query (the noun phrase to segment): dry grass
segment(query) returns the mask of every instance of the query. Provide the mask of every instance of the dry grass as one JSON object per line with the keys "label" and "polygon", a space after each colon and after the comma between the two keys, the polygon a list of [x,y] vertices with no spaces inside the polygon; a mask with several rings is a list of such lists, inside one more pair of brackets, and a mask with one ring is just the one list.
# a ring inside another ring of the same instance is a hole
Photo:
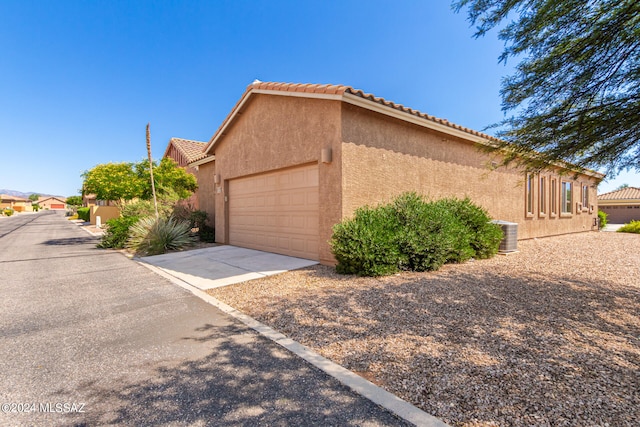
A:
{"label": "dry grass", "polygon": [[617,233],[587,233],[519,242],[520,253],[486,260],[446,266],[436,273],[407,273],[381,278],[362,278],[338,275],[333,268],[318,266],[209,291],[212,295],[276,329],[451,424],[463,426],[498,425],[636,426],[640,419],[640,236]]}

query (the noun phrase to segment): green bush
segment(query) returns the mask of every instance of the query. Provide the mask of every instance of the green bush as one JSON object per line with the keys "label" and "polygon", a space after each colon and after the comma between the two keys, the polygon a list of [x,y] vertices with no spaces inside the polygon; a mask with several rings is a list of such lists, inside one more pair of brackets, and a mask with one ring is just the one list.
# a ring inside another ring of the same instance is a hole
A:
{"label": "green bush", "polygon": [[469,245],[470,237],[468,232],[445,205],[437,203],[428,203],[415,193],[407,193],[398,197],[393,204],[394,210],[399,223],[398,232],[396,236],[400,251],[406,255],[404,268],[414,271],[425,271],[436,270],[447,262],[461,262],[473,257],[473,252]]}
{"label": "green bush", "polygon": [[101,239],[101,241],[98,245],[99,248],[111,248],[120,249],[124,248],[129,236],[130,227],[136,223],[139,218],[134,216],[135,217],[122,217],[108,220],[106,223],[106,229]]}
{"label": "green bush", "polygon": [[77,214],[79,218],[86,222],[90,221],[90,207],[82,207],[77,209]]}
{"label": "green bush", "polygon": [[199,210],[195,210],[190,213],[189,219],[192,228],[196,228],[201,229],[199,228],[205,227],[208,215],[206,211]]}
{"label": "green bush", "polygon": [[499,226],[491,223],[486,211],[475,205],[468,199],[445,199],[434,202],[427,202],[420,196],[414,193],[406,193],[395,199],[393,203],[375,208],[362,208],[357,210],[353,218],[345,220],[335,226],[331,242],[332,250],[338,262],[337,271],[341,273],[376,276],[393,273],[401,269],[420,271],[436,270],[446,263],[466,261],[473,257],[480,258],[487,258],[496,254],[503,234]]}
{"label": "green bush", "polygon": [[7,208],[3,210],[3,214],[6,216],[12,216],[14,212],[14,210],[10,208]]}
{"label": "green bush", "polygon": [[126,246],[140,255],[156,255],[165,253],[171,250],[179,250],[193,243],[193,238],[190,234],[191,228],[189,222],[183,221],[178,221],[172,218],[166,219],[162,218],[149,217],[140,219],[140,220],[130,227],[130,235],[128,240]]}
{"label": "green bush", "polygon": [[[476,205],[467,197],[463,200],[452,198],[439,200],[436,204],[440,205],[453,214],[457,220],[461,222],[464,227],[470,234],[470,247],[473,252],[472,257],[479,259],[484,259],[492,257],[497,254],[500,243],[504,236],[501,228],[499,225],[491,223],[491,219],[486,211],[482,208]],[[458,262],[466,260],[461,258]]]}
{"label": "green bush", "polygon": [[632,233],[640,234],[640,221],[635,221],[633,220],[629,223],[624,225],[617,230],[617,232],[621,232]]}
{"label": "green bush", "polygon": [[200,241],[210,243],[214,243],[215,241],[215,228],[204,224],[199,227],[199,229],[198,233]]}
{"label": "green bush", "polygon": [[608,214],[600,210],[598,210],[599,228],[599,229],[603,229],[608,223]]}
{"label": "green bush", "polygon": [[397,241],[399,223],[391,206],[384,206],[374,209],[367,207],[359,208],[352,219],[348,219],[334,226],[331,240],[332,250],[338,262],[337,271],[343,274],[354,274],[366,276],[377,276],[391,274],[399,270],[400,266],[405,263]]}

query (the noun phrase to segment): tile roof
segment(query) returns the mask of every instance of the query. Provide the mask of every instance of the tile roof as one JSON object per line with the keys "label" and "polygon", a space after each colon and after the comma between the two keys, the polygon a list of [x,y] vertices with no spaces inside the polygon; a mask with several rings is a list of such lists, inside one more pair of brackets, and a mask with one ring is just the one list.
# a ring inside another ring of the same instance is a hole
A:
{"label": "tile roof", "polygon": [[51,196],[42,196],[44,197],[39,197],[37,202],[40,203],[49,199],[54,199],[66,203],[66,199],[65,197]]}
{"label": "tile roof", "polygon": [[256,81],[247,87],[247,91],[254,90],[268,90],[290,92],[295,92],[338,95],[351,94],[370,101],[404,112],[424,119],[450,127],[485,139],[497,141],[497,138],[453,123],[445,119],[438,118],[419,111],[368,93],[350,86],[344,85],[320,84],[306,84],[263,82]]}
{"label": "tile roof", "polygon": [[636,199],[640,199],[640,188],[634,187],[627,187],[621,189],[606,193],[598,195],[598,200],[619,200]]}
{"label": "tile roof", "polygon": [[19,202],[25,202],[30,200],[21,197],[4,194],[1,194],[0,197],[1,200]]}
{"label": "tile roof", "polygon": [[[252,93],[276,93],[281,92],[282,95],[289,94],[300,96],[307,94],[318,97],[325,97],[347,101],[354,96],[397,111],[411,115],[451,130],[455,133],[467,134],[471,137],[476,137],[481,139],[480,143],[500,142],[498,138],[469,128],[452,123],[445,119],[438,118],[419,111],[373,95],[346,85],[322,84],[312,84],[269,82],[262,82],[257,80],[250,84],[205,147],[204,152],[209,153],[219,138],[225,134],[225,130],[240,110],[242,106]],[[605,176],[596,172],[587,170],[586,173],[591,174],[597,178],[601,179]],[[570,163],[559,166],[572,169]]]}
{"label": "tile roof", "polygon": [[283,83],[279,82],[263,82],[256,80],[248,86],[246,90],[205,147],[204,152],[208,153],[219,137],[223,135],[226,128],[233,120],[236,114],[244,103],[252,93],[269,92],[284,92],[281,94],[298,94],[304,96],[304,94],[311,94],[315,96],[324,96],[335,97],[339,99],[352,95],[396,110],[405,113],[469,134],[469,135],[492,141],[499,141],[495,137],[452,123],[445,119],[441,119],[404,106],[384,99],[346,85],[322,84]]}
{"label": "tile roof", "polygon": [[165,157],[169,149],[172,144],[178,151],[184,155],[188,163],[194,162],[207,156],[204,152],[204,148],[206,147],[206,143],[204,142],[179,138],[171,138],[165,152]]}

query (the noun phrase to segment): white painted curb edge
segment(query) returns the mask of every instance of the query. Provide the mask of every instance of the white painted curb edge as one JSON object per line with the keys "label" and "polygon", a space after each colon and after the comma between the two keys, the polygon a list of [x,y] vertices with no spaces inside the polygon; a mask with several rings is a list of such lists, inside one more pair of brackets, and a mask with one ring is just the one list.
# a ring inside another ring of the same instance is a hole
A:
{"label": "white painted curb edge", "polygon": [[439,419],[423,411],[406,401],[394,395],[341,366],[327,359],[308,348],[228,305],[220,301],[203,291],[178,278],[167,273],[160,268],[140,261],[135,261],[171,281],[175,284],[189,291],[201,299],[242,322],[262,335],[292,352],[336,379],[356,392],[407,421],[421,427],[448,427],[448,425]]}

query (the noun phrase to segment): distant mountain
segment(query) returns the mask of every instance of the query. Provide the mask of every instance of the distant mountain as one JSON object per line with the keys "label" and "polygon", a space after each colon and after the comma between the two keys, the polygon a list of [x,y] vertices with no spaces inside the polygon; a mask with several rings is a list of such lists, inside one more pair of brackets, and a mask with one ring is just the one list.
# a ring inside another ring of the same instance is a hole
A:
{"label": "distant mountain", "polygon": [[0,194],[4,194],[23,198],[28,199],[28,197],[32,194],[37,194],[43,197],[51,197],[49,196],[58,197],[63,197],[63,196],[48,194],[36,192],[22,192],[14,190],[4,189],[0,189]]}

